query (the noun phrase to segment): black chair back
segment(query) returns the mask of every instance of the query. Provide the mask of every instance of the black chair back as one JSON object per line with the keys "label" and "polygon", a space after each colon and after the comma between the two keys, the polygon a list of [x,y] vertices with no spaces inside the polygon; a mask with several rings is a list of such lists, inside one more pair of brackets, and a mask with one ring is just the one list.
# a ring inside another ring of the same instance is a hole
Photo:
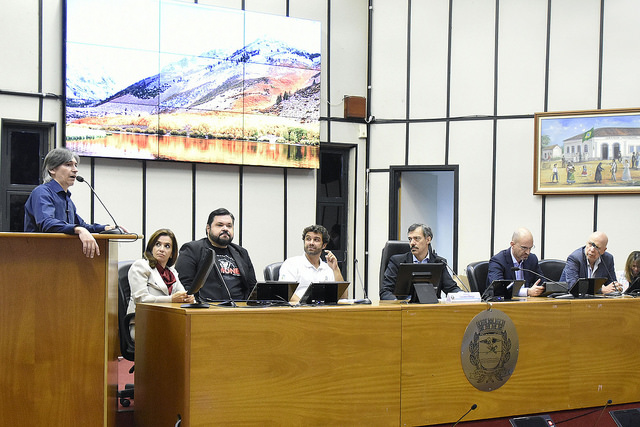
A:
{"label": "black chair back", "polygon": [[470,292],[478,292],[482,295],[486,288],[487,284],[486,284],[488,273],[489,261],[479,261],[468,264],[466,268],[467,276],[469,282]]}
{"label": "black chair back", "polygon": [[277,281],[279,278],[279,271],[282,264],[282,262],[277,262],[270,264],[265,267],[263,272],[265,281]]}
{"label": "black chair back", "polygon": [[543,275],[553,281],[559,281],[563,271],[566,264],[566,261],[555,259],[545,259],[539,261],[539,265]]}
{"label": "black chair back", "polygon": [[406,241],[391,240],[387,241],[382,251],[380,269],[379,286],[381,286],[383,282],[385,272],[391,256],[398,254],[406,253],[410,251],[410,244]]}
{"label": "black chair back", "polygon": [[131,261],[124,261],[119,263],[118,268],[118,319],[120,342],[121,355],[127,360],[134,361],[135,349],[135,343],[131,337],[129,330],[129,324],[130,320],[136,313],[127,316],[127,311],[131,293],[128,277],[128,272],[133,262]]}

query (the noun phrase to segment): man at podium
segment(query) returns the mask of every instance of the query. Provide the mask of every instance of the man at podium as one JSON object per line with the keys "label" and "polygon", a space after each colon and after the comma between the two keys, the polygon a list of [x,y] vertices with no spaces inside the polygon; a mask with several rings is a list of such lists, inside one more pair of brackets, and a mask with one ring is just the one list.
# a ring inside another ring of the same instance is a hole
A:
{"label": "man at podium", "polygon": [[44,160],[42,177],[43,183],[34,189],[25,204],[24,232],[44,232],[74,234],[78,235],[82,243],[83,253],[89,258],[100,255],[99,247],[91,233],[97,233],[115,228],[111,225],[88,224],[77,214],[75,205],[71,199],[71,192],[67,189],[75,184],[78,169],[79,159],[78,155],[65,148],[55,148],[48,153]]}

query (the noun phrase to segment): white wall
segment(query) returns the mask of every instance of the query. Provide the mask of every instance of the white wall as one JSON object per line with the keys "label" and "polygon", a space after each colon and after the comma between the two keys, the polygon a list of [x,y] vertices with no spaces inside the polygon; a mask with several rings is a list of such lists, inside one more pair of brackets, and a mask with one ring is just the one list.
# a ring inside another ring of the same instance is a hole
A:
{"label": "white wall", "polygon": [[[322,111],[321,141],[353,145],[350,196],[349,241],[354,243],[360,271],[369,278],[370,296],[377,297],[380,252],[387,238],[389,202],[389,166],[459,164],[459,211],[458,272],[471,262],[487,258],[508,245],[512,230],[527,225],[534,233],[537,254],[560,259],[584,242],[594,226],[609,233],[610,247],[619,268],[640,237],[631,215],[640,208],[640,197],[634,195],[588,196],[533,196],[533,117],[534,112],[636,106],[640,97],[640,57],[635,54],[640,41],[640,6],[636,0],[603,0],[602,69],[600,73],[600,0],[561,0],[543,1],[518,0],[500,1],[454,0],[449,23],[449,0],[373,0],[371,58],[368,54],[368,0],[245,0],[245,9],[284,15],[288,7],[290,16],[319,20],[323,23]],[[159,162],[138,161],[95,159],[82,159],[81,173],[91,178],[102,198],[125,227],[148,234],[160,226],[173,228],[181,243],[202,236],[208,211],[224,205],[237,215],[236,237],[251,253],[260,278],[263,266],[287,254],[301,252],[300,229],[315,219],[315,172],[283,169]],[[54,122],[59,145],[63,120],[62,100],[28,95],[38,93],[62,94],[62,0],[39,1],[1,1],[0,50],[4,67],[0,67],[0,118]],[[358,124],[341,122],[344,95],[368,96],[367,81],[371,80],[369,103],[376,120],[369,127],[369,140],[358,139]],[[88,189],[76,185],[72,190],[82,216],[107,222],[106,214],[97,203],[92,214]],[[140,257],[141,243],[121,245],[120,259]],[[198,0],[202,3],[241,9],[242,0]],[[168,192],[176,201],[167,209],[156,195]],[[372,74],[366,75],[369,60]]]}

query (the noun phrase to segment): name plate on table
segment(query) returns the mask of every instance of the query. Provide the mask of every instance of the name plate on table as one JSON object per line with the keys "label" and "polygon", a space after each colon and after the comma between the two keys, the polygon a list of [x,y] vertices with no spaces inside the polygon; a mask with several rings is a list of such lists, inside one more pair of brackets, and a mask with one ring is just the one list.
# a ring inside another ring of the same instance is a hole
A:
{"label": "name plate on table", "polygon": [[479,292],[452,292],[447,295],[446,301],[452,303],[461,303],[480,302],[482,301],[481,296]]}

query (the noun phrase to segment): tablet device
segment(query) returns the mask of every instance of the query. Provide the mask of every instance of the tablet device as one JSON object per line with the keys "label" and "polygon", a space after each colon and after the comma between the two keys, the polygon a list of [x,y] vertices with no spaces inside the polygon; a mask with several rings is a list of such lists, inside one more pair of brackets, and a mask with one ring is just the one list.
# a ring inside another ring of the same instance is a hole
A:
{"label": "tablet device", "polygon": [[576,282],[571,288],[569,292],[576,298],[585,298],[594,297],[596,293],[600,293],[601,287],[607,282],[608,278],[579,278]]}
{"label": "tablet device", "polygon": [[507,301],[519,296],[519,291],[526,281],[522,280],[493,280],[483,294],[483,299],[487,299],[489,298],[494,301]]}
{"label": "tablet device", "polygon": [[265,281],[256,283],[249,296],[247,301],[275,302],[288,304],[298,286],[298,282],[274,281]]}
{"label": "tablet device", "polygon": [[639,277],[634,280],[624,292],[624,294],[631,295],[639,295],[640,293],[640,277]]}
{"label": "tablet device", "polygon": [[314,305],[333,304],[337,304],[339,298],[342,296],[349,286],[350,282],[346,281],[329,281],[325,282],[319,282],[311,283],[300,299],[299,303],[302,304]]}

